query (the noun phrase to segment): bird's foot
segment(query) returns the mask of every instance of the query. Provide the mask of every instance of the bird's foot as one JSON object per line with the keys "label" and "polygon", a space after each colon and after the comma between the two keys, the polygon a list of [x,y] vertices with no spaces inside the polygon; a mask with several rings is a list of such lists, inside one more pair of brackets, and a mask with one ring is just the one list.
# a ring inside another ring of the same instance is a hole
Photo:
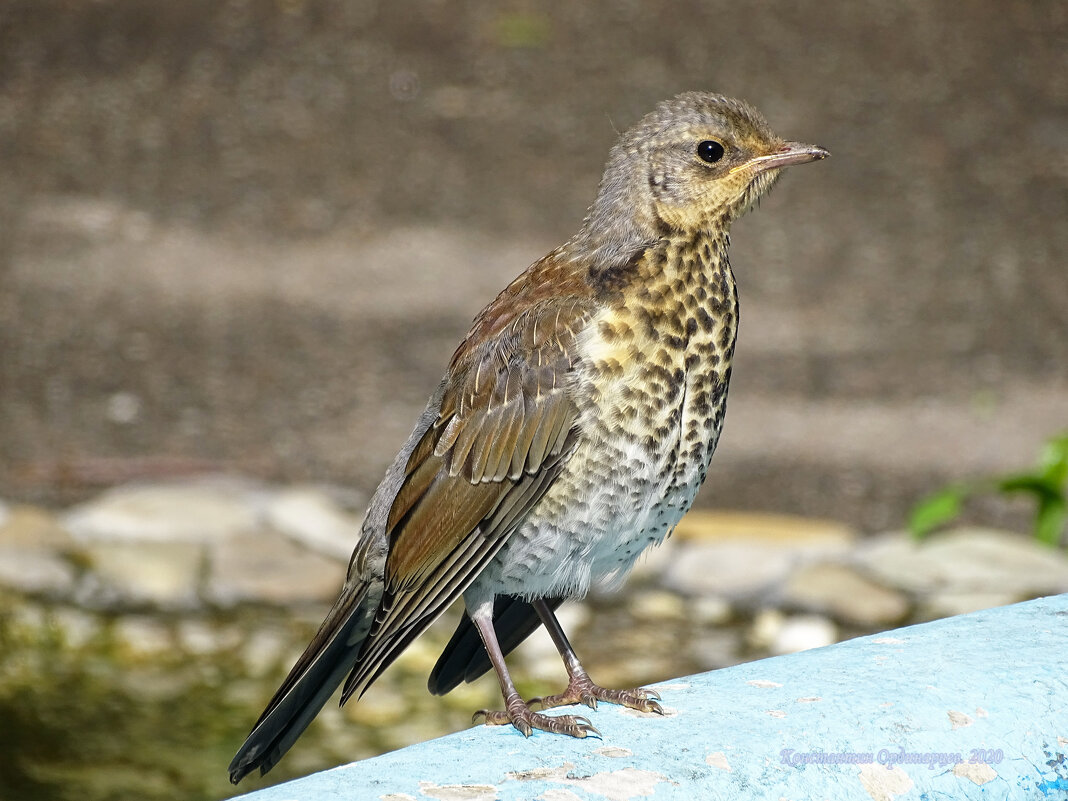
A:
{"label": "bird's foot", "polygon": [[614,690],[598,686],[584,672],[572,677],[565,691],[560,694],[531,699],[530,704],[539,704],[542,709],[548,709],[560,706],[580,704],[596,709],[598,701],[604,701],[640,711],[664,715],[663,707],[657,702],[662,698],[657,692],[644,688],[638,688],[626,690]]}
{"label": "bird's foot", "polygon": [[506,699],[506,711],[490,710],[478,710],[473,717],[473,723],[482,718],[487,725],[502,725],[511,724],[526,737],[530,737],[535,729],[553,733],[563,734],[578,738],[593,736],[600,738],[600,733],[586,717],[574,715],[552,716],[533,711],[518,695]]}

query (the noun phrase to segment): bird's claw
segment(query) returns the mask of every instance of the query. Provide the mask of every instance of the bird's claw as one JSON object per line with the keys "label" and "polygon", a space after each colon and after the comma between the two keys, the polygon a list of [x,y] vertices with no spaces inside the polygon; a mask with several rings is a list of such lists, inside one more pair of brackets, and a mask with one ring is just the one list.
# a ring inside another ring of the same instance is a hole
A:
{"label": "bird's claw", "polygon": [[549,709],[564,705],[583,704],[596,710],[599,700],[647,713],[664,714],[663,707],[657,702],[662,699],[658,692],[644,688],[638,688],[627,690],[614,690],[601,687],[593,683],[588,677],[581,676],[571,680],[566,690],[560,694],[532,699],[530,703],[538,703],[542,709]]}
{"label": "bird's claw", "polygon": [[500,725],[511,724],[527,738],[536,730],[567,735],[581,739],[591,736],[600,738],[601,734],[587,717],[572,715],[549,716],[532,710],[527,703],[509,703],[507,711],[481,709],[474,713],[472,723],[478,722],[481,717],[486,725]]}

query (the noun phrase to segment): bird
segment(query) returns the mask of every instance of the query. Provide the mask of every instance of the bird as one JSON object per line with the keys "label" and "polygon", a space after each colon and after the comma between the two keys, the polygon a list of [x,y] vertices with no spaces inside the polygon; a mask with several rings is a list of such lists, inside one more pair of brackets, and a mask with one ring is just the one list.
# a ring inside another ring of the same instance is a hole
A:
{"label": "bird", "polygon": [[[234,785],[255,769],[264,775],[282,758],[340,685],[342,702],[361,696],[402,651],[457,599],[463,598],[464,615],[429,677],[428,690],[438,695],[494,669],[500,685],[505,709],[476,712],[488,724],[510,725],[528,737],[536,730],[579,737],[600,736],[586,716],[547,714],[545,710],[567,705],[609,703],[662,715],[659,693],[645,688],[618,690],[599,687],[584,670],[555,614],[561,602],[584,597],[592,585],[618,585],[644,550],[665,540],[696,497],[722,430],[738,324],[738,296],[727,252],[731,223],[755,205],[789,166],[825,159],[827,149],[777,137],[759,112],[743,101],[707,92],[687,92],[662,102],[615,141],[594,201],[577,234],[526,269],[475,317],[417,423],[370,500],[339,596],[228,767]],[[504,657],[542,625],[563,658],[569,684],[559,695],[525,701],[516,690]]]}

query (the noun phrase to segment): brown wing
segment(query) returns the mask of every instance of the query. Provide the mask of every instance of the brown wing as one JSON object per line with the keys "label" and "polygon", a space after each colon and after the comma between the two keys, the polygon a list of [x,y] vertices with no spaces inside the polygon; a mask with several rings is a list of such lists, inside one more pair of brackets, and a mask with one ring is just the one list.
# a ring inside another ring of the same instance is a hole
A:
{"label": "brown wing", "polygon": [[415,446],[405,468],[404,478],[389,510],[386,527],[389,544],[383,598],[359,658],[344,687],[342,700],[360,692],[471,583],[557,476],[575,441],[577,412],[570,394],[570,376],[575,360],[574,338],[589,317],[590,303],[581,296],[531,298],[528,284],[510,287],[476,319],[472,332],[453,358],[437,418]]}

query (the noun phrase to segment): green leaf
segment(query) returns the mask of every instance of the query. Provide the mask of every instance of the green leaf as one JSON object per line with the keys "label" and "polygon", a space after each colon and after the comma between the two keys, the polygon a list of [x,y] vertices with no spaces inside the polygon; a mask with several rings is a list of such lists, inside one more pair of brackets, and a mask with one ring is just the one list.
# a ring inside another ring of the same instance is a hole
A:
{"label": "green leaf", "polygon": [[1034,535],[1037,540],[1051,546],[1057,546],[1065,530],[1065,525],[1068,520],[1068,505],[1063,497],[1058,497],[1054,499],[1043,499],[1039,506],[1036,516]]}
{"label": "green leaf", "polygon": [[969,493],[969,488],[957,485],[948,487],[925,498],[912,509],[909,521],[909,527],[914,539],[921,539],[937,528],[951,521],[960,515],[962,502]]}
{"label": "green leaf", "polygon": [[1062,490],[1068,482],[1068,433],[1050,439],[1045,445],[1040,456],[1038,467],[1044,479],[1051,484]]}
{"label": "green leaf", "polygon": [[1040,503],[1048,499],[1053,500],[1062,497],[1060,485],[1051,482],[1043,476],[1031,474],[1022,474],[1004,477],[996,481],[996,488],[1003,493],[1025,492],[1033,494]]}

